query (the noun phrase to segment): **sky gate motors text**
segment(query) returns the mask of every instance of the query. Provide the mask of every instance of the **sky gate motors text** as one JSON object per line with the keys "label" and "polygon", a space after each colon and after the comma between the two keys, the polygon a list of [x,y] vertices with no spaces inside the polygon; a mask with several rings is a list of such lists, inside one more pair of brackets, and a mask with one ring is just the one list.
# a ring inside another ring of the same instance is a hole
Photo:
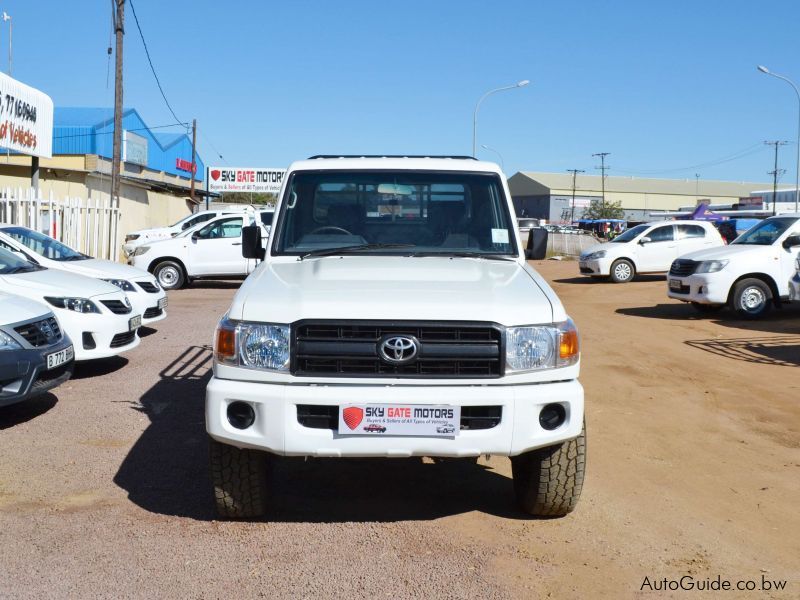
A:
{"label": "sky gate motors text", "polygon": [[283,171],[263,170],[250,170],[233,169],[229,170],[221,170],[220,177],[221,181],[233,183],[281,183],[283,175]]}
{"label": "sky gate motors text", "polygon": [[410,418],[425,419],[423,418],[444,419],[452,419],[454,415],[452,408],[398,407],[367,407],[365,413],[367,417]]}

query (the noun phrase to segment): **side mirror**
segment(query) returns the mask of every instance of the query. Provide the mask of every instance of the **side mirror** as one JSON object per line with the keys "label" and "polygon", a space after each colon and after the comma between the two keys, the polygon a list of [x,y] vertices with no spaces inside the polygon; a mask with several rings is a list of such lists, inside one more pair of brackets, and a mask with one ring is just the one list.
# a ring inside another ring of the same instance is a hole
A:
{"label": "side mirror", "polygon": [[200,237],[198,232],[197,231],[192,233],[191,238],[193,241],[197,241]]}
{"label": "side mirror", "polygon": [[245,259],[254,259],[263,260],[265,256],[265,250],[262,246],[261,239],[261,229],[259,225],[251,225],[242,228],[242,254]]}
{"label": "side mirror", "polygon": [[638,243],[641,245],[643,245],[652,242],[652,239],[649,237],[645,236],[640,239]]}
{"label": "side mirror", "polygon": [[788,250],[794,247],[800,246],[800,234],[796,235],[791,235],[785,239],[782,243],[783,248]]}

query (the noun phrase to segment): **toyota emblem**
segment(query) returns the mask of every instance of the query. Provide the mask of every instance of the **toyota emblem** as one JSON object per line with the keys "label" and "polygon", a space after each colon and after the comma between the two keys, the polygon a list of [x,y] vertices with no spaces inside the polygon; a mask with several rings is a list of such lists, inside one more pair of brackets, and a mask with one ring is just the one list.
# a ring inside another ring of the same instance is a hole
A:
{"label": "toyota emblem", "polygon": [[415,359],[419,352],[419,343],[417,339],[411,336],[398,336],[384,336],[379,343],[378,348],[381,358],[387,362],[393,364],[405,364]]}

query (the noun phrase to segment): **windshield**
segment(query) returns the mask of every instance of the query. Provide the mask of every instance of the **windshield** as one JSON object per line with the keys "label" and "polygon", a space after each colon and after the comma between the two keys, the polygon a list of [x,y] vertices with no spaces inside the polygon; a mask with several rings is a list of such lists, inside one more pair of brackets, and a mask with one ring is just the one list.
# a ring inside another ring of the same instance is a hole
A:
{"label": "windshield", "polygon": [[10,274],[35,271],[43,269],[43,268],[22,258],[3,248],[0,248],[0,275],[6,275]]}
{"label": "windshield", "polygon": [[90,257],[74,250],[60,242],[48,236],[33,230],[22,227],[10,227],[2,229],[2,232],[11,237],[34,252],[46,258],[57,261],[72,261],[89,259]]}
{"label": "windshield", "polygon": [[629,229],[613,239],[610,243],[623,243],[631,241],[641,234],[651,226],[647,224],[642,224]]}
{"label": "windshield", "polygon": [[273,255],[331,254],[328,250],[350,248],[349,254],[377,253],[384,254],[462,256],[515,255],[514,231],[500,179],[494,174],[451,172],[309,171],[294,173],[287,187],[288,201],[284,202],[277,223],[277,232],[273,245]]}
{"label": "windshield", "polygon": [[784,218],[772,218],[762,221],[744,233],[733,241],[732,244],[747,245],[761,245],[768,246],[773,244],[792,225],[798,220],[792,217]]}

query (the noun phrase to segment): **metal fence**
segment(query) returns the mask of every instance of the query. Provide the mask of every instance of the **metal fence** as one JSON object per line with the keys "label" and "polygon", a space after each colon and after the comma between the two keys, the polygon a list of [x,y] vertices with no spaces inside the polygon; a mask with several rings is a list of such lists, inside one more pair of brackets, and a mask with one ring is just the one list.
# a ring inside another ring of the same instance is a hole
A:
{"label": "metal fence", "polygon": [[32,188],[5,188],[0,191],[0,223],[24,226],[46,234],[91,257],[117,261],[119,257],[119,246],[117,242],[120,212],[117,207],[112,206],[110,198],[88,199],[66,197],[58,200],[51,194],[45,197]]}

